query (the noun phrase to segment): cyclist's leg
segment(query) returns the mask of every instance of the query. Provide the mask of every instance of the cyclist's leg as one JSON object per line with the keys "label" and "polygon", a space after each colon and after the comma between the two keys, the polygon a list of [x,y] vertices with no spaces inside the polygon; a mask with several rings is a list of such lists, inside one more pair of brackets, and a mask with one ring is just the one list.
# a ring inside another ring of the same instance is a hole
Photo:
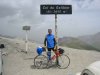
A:
{"label": "cyclist's leg", "polygon": [[51,60],[51,48],[48,48],[47,57],[48,55],[48,60]]}
{"label": "cyclist's leg", "polygon": [[54,48],[54,47],[50,49],[55,53],[55,49]]}
{"label": "cyclist's leg", "polygon": [[55,54],[56,55],[58,56],[57,50],[53,48],[51,48],[52,50]]}

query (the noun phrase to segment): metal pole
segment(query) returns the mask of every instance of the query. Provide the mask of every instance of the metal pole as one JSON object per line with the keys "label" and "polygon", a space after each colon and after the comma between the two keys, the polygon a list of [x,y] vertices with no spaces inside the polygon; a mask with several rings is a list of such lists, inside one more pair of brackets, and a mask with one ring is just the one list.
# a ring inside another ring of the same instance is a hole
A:
{"label": "metal pole", "polygon": [[58,33],[57,26],[57,14],[55,14],[55,34],[56,44],[57,42],[56,47],[56,51],[58,48],[58,40],[57,31]]}
{"label": "metal pole", "polygon": [[25,40],[26,48],[26,54],[28,50],[28,33],[26,29],[26,42]]}
{"label": "metal pole", "polygon": [[[58,56],[57,51],[58,51],[58,40],[57,31],[58,33],[57,24],[57,14],[55,14],[55,34],[56,46],[56,56]],[[56,64],[59,65],[58,57],[56,59]]]}

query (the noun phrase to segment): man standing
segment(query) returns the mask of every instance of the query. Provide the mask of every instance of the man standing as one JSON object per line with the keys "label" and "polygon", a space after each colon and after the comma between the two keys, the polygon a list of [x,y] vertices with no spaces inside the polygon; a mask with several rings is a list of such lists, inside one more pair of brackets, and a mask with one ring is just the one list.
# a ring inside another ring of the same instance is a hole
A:
{"label": "man standing", "polygon": [[52,29],[48,29],[48,33],[45,38],[44,42],[44,46],[47,46],[48,51],[47,56],[48,54],[48,59],[51,60],[51,50],[55,51],[54,50],[56,43],[56,41],[54,35],[52,33]]}

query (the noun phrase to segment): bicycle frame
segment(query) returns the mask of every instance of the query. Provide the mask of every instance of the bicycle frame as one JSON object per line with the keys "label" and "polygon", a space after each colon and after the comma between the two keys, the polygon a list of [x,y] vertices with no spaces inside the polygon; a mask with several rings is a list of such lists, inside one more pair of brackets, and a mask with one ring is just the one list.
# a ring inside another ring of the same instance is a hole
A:
{"label": "bicycle frame", "polygon": [[55,52],[53,53],[55,53],[51,58],[51,60],[54,60],[58,58],[61,54],[57,51]]}

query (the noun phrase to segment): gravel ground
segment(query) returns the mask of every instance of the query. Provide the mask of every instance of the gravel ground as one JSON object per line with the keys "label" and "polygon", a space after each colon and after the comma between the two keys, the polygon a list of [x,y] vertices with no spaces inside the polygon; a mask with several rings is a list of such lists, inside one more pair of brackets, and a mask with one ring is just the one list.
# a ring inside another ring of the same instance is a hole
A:
{"label": "gravel ground", "polygon": [[70,58],[71,62],[69,67],[66,69],[59,69],[54,67],[47,69],[34,69],[33,66],[34,63],[33,62],[34,57],[37,55],[36,52],[36,47],[40,45],[41,44],[37,44],[33,42],[34,43],[30,42],[29,43],[29,49],[27,54],[25,54],[24,52],[20,52],[25,50],[25,45],[23,40],[17,39],[11,39],[0,37],[3,39],[0,39],[0,43],[4,43],[6,46],[5,50],[4,48],[3,51],[4,52],[8,54],[9,55],[4,56],[6,55],[3,55],[3,75],[75,75],[76,73],[81,71],[90,64],[96,61],[100,60],[100,52],[92,51],[84,50],[74,49],[65,47],[61,47],[65,50],[65,54],[67,54]]}

